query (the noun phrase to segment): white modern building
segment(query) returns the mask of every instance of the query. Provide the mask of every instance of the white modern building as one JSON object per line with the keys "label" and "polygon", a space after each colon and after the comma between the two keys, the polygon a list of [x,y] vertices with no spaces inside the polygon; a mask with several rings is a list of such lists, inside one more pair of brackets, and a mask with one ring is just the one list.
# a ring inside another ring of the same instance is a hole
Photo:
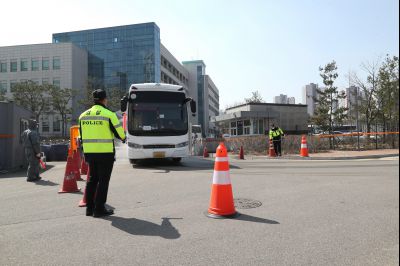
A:
{"label": "white modern building", "polygon": [[287,104],[288,100],[288,99],[287,95],[281,94],[279,96],[275,96],[274,99],[274,103],[281,104]]}
{"label": "white modern building", "polygon": [[295,98],[296,97],[288,97],[287,104],[295,104],[296,103]]}
{"label": "white modern building", "polygon": [[295,97],[288,97],[287,95],[281,94],[279,96],[275,96],[274,99],[274,103],[279,104],[295,104]]}
{"label": "white modern building", "polygon": [[206,67],[205,63],[201,60],[195,60],[193,61],[186,61],[182,62],[183,66],[188,70],[188,75],[189,84],[188,82],[189,93],[196,101],[198,105],[197,116],[192,122],[193,124],[197,124],[201,125],[203,133],[203,137],[208,136],[215,136],[216,132],[215,124],[211,122],[211,118],[217,116],[219,113],[219,91],[209,75],[206,74]]}
{"label": "white modern building", "polygon": [[[71,43],[62,43],[58,44],[42,44],[24,45],[0,47],[0,90],[5,91],[8,98],[12,98],[12,88],[17,83],[30,80],[38,84],[52,84],[61,88],[71,88],[81,93],[87,82],[88,60],[87,52]],[[61,116],[52,111],[41,116],[39,123],[40,125],[39,130],[42,136],[61,135]],[[82,110],[77,103],[80,93],[72,100],[71,105],[73,112],[69,120],[73,120],[77,118]]]}
{"label": "white modern building", "polygon": [[303,88],[302,99],[302,104],[307,105],[307,112],[309,115],[310,116],[314,115],[314,114],[316,107],[316,102],[315,100],[318,96],[317,90],[318,88],[318,84],[311,83],[307,85],[306,84]]}

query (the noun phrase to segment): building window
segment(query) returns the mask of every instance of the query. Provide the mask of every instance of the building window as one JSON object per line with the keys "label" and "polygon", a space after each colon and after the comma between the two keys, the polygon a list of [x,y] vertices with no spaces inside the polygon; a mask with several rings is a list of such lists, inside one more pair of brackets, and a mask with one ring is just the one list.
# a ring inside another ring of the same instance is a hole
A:
{"label": "building window", "polygon": [[10,72],[17,72],[17,60],[11,60],[10,65]]}
{"label": "building window", "polygon": [[244,120],[244,135],[250,135],[250,130],[251,124],[250,120]]}
{"label": "building window", "polygon": [[0,72],[5,73],[3,72],[7,72],[7,62],[5,61],[0,61]]}
{"label": "building window", "polygon": [[26,59],[21,59],[20,64],[20,70],[23,71],[28,71],[28,60]]}
{"label": "building window", "polygon": [[43,78],[42,81],[42,85],[49,84],[49,79],[47,78]]}
{"label": "building window", "polygon": [[243,121],[237,121],[237,135],[243,135]]}
{"label": "building window", "polygon": [[36,59],[32,59],[31,64],[31,70],[34,71],[38,71],[39,69],[39,59],[35,58]]}
{"label": "building window", "polygon": [[60,88],[60,79],[58,78],[54,78],[53,81],[53,85],[59,88]]}
{"label": "building window", "polygon": [[116,37],[114,37],[113,40],[114,43],[117,43],[118,42],[118,38]]}
{"label": "building window", "polygon": [[31,81],[37,85],[39,85],[39,80],[37,79],[32,79]]}
{"label": "building window", "polygon": [[11,80],[10,83],[10,90],[12,91],[16,85],[17,84],[17,80]]}
{"label": "building window", "polygon": [[236,121],[232,121],[234,122],[230,122],[230,131],[232,136],[236,136],[237,134],[237,128]]}
{"label": "building window", "polygon": [[[61,121],[59,120],[54,120],[53,123],[53,132],[60,132],[61,130]],[[56,119],[55,117],[54,119]]]}
{"label": "building window", "polygon": [[261,118],[259,121],[258,119],[258,134],[264,134],[264,122]]}
{"label": "building window", "polygon": [[49,122],[47,121],[42,121],[42,132],[49,132]]}
{"label": "building window", "polygon": [[0,82],[0,93],[1,93],[3,94],[7,92],[7,81],[5,80],[1,81]]}
{"label": "building window", "polygon": [[53,58],[53,70],[61,69],[60,68],[60,57],[58,56],[54,57]]}
{"label": "building window", "polygon": [[42,58],[42,70],[49,70],[49,58]]}

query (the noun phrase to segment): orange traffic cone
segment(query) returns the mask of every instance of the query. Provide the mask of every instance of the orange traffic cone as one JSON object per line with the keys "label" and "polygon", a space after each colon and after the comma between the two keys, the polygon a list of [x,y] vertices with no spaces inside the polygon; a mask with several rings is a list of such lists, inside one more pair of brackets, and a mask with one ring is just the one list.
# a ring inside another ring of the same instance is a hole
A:
{"label": "orange traffic cone", "polygon": [[77,183],[75,177],[77,173],[76,174],[76,169],[74,169],[73,164],[73,159],[69,156],[68,155],[66,168],[65,172],[64,179],[62,187],[58,192],[59,193],[64,193],[77,192],[81,190],[77,187]]}
{"label": "orange traffic cone", "polygon": [[239,159],[245,160],[244,159],[244,153],[243,146],[241,146],[240,149],[239,155]]}
{"label": "orange traffic cone", "polygon": [[231,183],[229,171],[229,165],[226,148],[223,143],[220,143],[216,151],[216,155],[213,178],[213,182],[210,201],[210,205],[208,211],[206,215],[211,218],[233,218],[238,214],[235,209],[233,198],[232,188]]}
{"label": "orange traffic cone", "polygon": [[[78,206],[81,207],[86,207],[87,203],[86,198],[86,186],[85,188],[83,198],[79,203]],[[87,169],[87,180],[85,181],[89,182],[90,178],[90,169]]]}
{"label": "orange traffic cone", "polygon": [[209,155],[206,147],[204,147],[203,153],[203,157],[205,158],[210,156]]}
{"label": "orange traffic cone", "polygon": [[269,156],[272,157],[276,157],[275,149],[274,148],[273,142],[274,141],[270,140],[269,147]]}
{"label": "orange traffic cone", "polygon": [[85,158],[83,155],[82,159],[80,171],[81,175],[87,175],[88,173],[88,165],[85,160]]}
{"label": "orange traffic cone", "polygon": [[78,151],[74,151],[72,156],[72,166],[74,170],[75,176],[76,181],[81,181],[83,180],[80,175],[80,168],[81,162],[80,155]]}
{"label": "orange traffic cone", "polygon": [[307,144],[307,140],[305,135],[303,135],[302,138],[301,143],[300,156],[303,157],[309,157],[308,149]]}

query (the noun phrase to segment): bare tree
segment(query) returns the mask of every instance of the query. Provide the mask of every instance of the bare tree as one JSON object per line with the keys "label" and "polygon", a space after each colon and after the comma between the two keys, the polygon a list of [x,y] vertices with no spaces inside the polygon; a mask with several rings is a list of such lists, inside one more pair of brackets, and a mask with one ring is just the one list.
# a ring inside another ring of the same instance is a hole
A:
{"label": "bare tree", "polygon": [[367,62],[361,64],[361,68],[367,75],[365,80],[361,78],[355,73],[351,73],[351,83],[361,89],[362,93],[357,100],[361,103],[358,107],[358,110],[366,124],[367,132],[371,132],[371,128],[374,121],[378,117],[379,107],[378,109],[379,104],[377,100],[378,83],[379,59],[371,63]]}
{"label": "bare tree", "polygon": [[260,103],[264,102],[259,92],[260,91],[255,91],[253,92],[252,93],[252,97],[250,98],[245,98],[245,102],[248,103]]}

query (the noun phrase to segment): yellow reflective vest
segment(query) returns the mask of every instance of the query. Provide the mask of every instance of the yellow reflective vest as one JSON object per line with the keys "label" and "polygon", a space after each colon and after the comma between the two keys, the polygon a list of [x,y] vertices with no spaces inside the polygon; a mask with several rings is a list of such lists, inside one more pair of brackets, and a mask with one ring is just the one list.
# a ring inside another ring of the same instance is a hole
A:
{"label": "yellow reflective vest", "polygon": [[272,141],[272,139],[276,139],[277,137],[282,136],[284,135],[283,130],[281,128],[277,128],[276,130],[271,129],[269,132],[269,137]]}
{"label": "yellow reflective vest", "polygon": [[[123,130],[122,125],[119,120],[115,113],[101,105],[96,104],[92,107],[81,114],[79,118],[80,134],[81,139],[84,153],[114,153],[114,135],[116,133],[116,137],[122,140],[126,139],[125,138],[125,134]],[[113,131],[115,128],[115,133]]]}

